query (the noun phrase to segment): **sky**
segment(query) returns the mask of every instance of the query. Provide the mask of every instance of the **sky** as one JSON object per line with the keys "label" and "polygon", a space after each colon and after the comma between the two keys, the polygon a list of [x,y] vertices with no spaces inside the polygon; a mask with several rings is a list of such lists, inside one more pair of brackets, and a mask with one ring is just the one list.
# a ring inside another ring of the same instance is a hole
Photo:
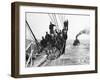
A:
{"label": "sky", "polygon": [[[67,14],[58,14],[60,15],[56,14],[56,18],[59,26],[58,25],[59,29],[62,29],[63,28],[63,24],[64,20],[68,20],[69,23],[68,28],[68,37],[69,41],[71,39],[75,39],[75,36],[81,31],[85,29],[90,30],[89,27],[90,29],[89,23],[90,25],[90,16],[88,15],[73,15],[69,14],[71,15]],[[54,20],[53,22],[50,17],[47,13],[36,13],[28,12],[30,13],[26,13],[26,19],[30,26],[33,32],[37,39],[41,39],[42,36],[45,36],[46,32],[49,32],[49,25],[51,20],[54,24]],[[29,32],[28,28],[26,24],[26,38],[31,39],[32,39],[32,37],[30,31]],[[88,34],[84,34],[80,36],[79,35],[79,39],[89,39],[89,35]],[[51,16],[52,18],[52,15]]]}

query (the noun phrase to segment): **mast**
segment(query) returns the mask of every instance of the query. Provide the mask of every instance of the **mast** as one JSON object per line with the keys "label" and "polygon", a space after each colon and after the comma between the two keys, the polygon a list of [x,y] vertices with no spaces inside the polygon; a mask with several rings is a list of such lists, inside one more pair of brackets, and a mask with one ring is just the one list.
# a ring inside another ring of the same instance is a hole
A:
{"label": "mast", "polygon": [[32,31],[31,27],[30,26],[27,21],[26,19],[26,24],[27,24],[29,29],[31,33],[34,38],[37,45],[39,48],[39,43],[34,34]]}

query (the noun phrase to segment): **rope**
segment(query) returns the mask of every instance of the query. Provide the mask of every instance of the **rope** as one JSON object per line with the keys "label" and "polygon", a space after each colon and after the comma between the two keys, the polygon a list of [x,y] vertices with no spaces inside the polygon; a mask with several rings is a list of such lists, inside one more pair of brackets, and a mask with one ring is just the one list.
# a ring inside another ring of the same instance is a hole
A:
{"label": "rope", "polygon": [[63,26],[63,20],[62,22],[61,17],[62,16],[58,15],[61,26]]}
{"label": "rope", "polygon": [[55,18],[53,13],[52,12],[53,21],[54,19],[54,24],[57,25]]}
{"label": "rope", "polygon": [[58,24],[57,19],[55,13],[53,15],[55,19],[56,25],[57,23],[57,27],[58,29]]}
{"label": "rope", "polygon": [[49,13],[48,16],[49,16],[51,21],[54,23],[54,21]]}

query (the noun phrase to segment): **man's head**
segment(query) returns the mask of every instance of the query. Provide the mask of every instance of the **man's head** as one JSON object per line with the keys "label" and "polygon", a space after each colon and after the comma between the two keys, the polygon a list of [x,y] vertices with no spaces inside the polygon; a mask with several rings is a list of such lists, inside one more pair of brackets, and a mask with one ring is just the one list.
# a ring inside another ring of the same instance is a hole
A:
{"label": "man's head", "polygon": [[44,39],[43,35],[42,38],[43,39]]}
{"label": "man's head", "polygon": [[50,26],[54,26],[56,25],[51,22],[50,23]]}
{"label": "man's head", "polygon": [[48,32],[45,33],[48,34]]}

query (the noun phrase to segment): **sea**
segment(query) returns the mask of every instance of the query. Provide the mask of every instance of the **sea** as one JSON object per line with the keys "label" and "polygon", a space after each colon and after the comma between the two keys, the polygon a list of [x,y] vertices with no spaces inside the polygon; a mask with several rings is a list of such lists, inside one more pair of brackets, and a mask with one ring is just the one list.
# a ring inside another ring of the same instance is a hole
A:
{"label": "sea", "polygon": [[[89,65],[90,63],[90,40],[80,40],[80,44],[76,46],[73,46],[73,44],[74,40],[67,40],[66,43],[65,53],[58,58],[54,60],[49,61],[51,60],[47,61],[49,60],[45,61],[45,63],[42,63],[44,64],[39,67],[51,66],[62,66],[77,65]],[[27,41],[26,43],[27,45],[32,41],[28,40],[25,40]],[[37,62],[39,62],[38,60]],[[33,66],[35,66],[34,64]]]}

